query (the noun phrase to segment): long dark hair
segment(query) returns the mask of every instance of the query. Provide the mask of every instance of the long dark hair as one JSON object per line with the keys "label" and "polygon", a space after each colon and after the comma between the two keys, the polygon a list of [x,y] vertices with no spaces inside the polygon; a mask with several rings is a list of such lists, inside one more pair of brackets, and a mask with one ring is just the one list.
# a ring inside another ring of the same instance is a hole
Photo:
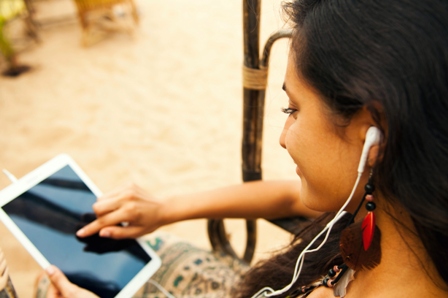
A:
{"label": "long dark hair", "polygon": [[[408,212],[414,224],[417,233],[445,284],[439,286],[447,288],[448,280],[448,51],[448,1],[444,0],[376,0],[299,0],[284,4],[285,11],[293,24],[294,32],[291,45],[299,75],[316,90],[334,113],[348,120],[362,107],[368,107],[384,134],[384,148],[382,160],[376,166],[374,180],[377,187],[392,204],[398,204]],[[291,281],[295,261],[300,252],[330,217],[326,215],[299,236],[303,242],[294,241],[287,252],[255,266],[247,275],[240,288],[240,297],[249,297],[266,285],[278,290]],[[308,271],[295,285],[304,285],[324,274],[338,258],[337,245],[337,229],[324,248],[326,252],[310,255],[305,263]],[[272,277],[281,272],[279,279]]]}

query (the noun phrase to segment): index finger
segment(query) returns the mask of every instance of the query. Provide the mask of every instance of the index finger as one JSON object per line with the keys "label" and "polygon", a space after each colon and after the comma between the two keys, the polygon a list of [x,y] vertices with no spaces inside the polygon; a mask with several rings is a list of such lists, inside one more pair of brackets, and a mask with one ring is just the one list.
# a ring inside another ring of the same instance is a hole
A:
{"label": "index finger", "polygon": [[77,237],[86,237],[100,232],[103,228],[117,225],[122,223],[126,221],[125,215],[117,209],[113,211],[108,213],[104,215],[100,216],[95,220],[86,225],[76,232]]}

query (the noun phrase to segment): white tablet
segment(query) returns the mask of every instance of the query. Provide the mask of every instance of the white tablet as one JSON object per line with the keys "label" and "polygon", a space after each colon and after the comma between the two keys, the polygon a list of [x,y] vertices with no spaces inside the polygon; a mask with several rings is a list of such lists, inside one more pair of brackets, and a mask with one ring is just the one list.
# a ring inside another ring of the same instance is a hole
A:
{"label": "white tablet", "polygon": [[92,205],[100,194],[98,189],[74,161],[67,155],[59,155],[4,189],[0,193],[0,219],[43,268],[53,264],[60,268],[67,276],[70,281],[97,294],[101,297],[115,297],[130,298],[147,281],[160,266],[161,260],[148,245],[140,239],[115,240],[102,238],[97,235],[85,238],[79,238],[74,234],[80,228],[93,220],[95,216],[92,209]]}

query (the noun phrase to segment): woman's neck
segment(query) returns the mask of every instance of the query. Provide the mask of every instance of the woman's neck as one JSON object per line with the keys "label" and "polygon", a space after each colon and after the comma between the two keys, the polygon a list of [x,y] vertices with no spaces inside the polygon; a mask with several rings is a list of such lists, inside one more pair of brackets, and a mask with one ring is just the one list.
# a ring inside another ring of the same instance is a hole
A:
{"label": "woman's neck", "polygon": [[380,264],[372,270],[364,270],[356,272],[355,281],[350,284],[347,297],[446,297],[448,293],[436,285],[444,285],[414,228],[412,221],[404,210],[400,208],[389,206],[383,206],[379,203],[375,211],[376,215],[376,223],[381,232],[381,253],[382,255]]}

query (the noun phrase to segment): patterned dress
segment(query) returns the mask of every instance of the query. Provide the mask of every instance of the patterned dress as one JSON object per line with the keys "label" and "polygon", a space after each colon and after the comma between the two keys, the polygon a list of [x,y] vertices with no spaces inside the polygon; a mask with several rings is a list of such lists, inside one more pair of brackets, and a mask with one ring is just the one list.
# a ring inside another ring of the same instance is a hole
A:
{"label": "patterned dress", "polygon": [[[213,298],[231,297],[232,292],[244,273],[249,269],[248,265],[239,260],[235,259],[230,256],[197,248],[189,243],[181,240],[173,235],[159,233],[152,236],[148,243],[159,256],[162,260],[162,264],[160,268],[150,280],[157,282],[166,290],[178,298],[192,298],[196,297]],[[156,286],[148,281],[136,297],[149,298],[164,297]]]}

